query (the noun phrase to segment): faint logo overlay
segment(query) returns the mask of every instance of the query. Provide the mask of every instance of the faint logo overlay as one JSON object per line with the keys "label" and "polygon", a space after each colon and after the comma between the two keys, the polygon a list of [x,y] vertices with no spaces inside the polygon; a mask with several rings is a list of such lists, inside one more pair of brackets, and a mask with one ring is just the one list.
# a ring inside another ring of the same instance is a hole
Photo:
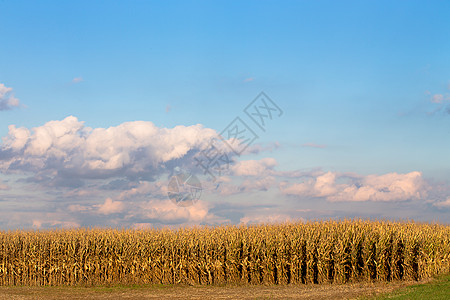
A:
{"label": "faint logo overlay", "polygon": [[224,144],[228,146],[235,155],[240,156],[251,145],[256,141],[259,137],[255,130],[266,132],[267,127],[273,120],[282,116],[283,112],[279,106],[262,91],[254,100],[247,105],[243,111],[248,119],[252,120],[258,127],[250,126],[238,115],[233,120],[216,138],[212,138],[207,149],[201,150],[195,158],[197,167],[202,167],[204,175],[208,174],[215,183],[217,176],[222,176],[223,172],[228,170],[231,161],[229,156],[229,152],[223,150],[220,144]]}
{"label": "faint logo overlay", "polygon": [[194,175],[190,173],[184,172],[179,172],[179,168],[177,173],[179,173],[171,177],[168,186],[168,196],[171,201],[177,205],[183,207],[191,206],[195,204],[199,199],[201,195],[202,191],[202,187],[199,179]]}
{"label": "faint logo overlay", "polygon": [[[254,100],[247,105],[243,111],[245,115],[243,120],[238,114],[218,136],[211,138],[207,148],[200,151],[194,157],[197,167],[201,167],[203,175],[209,175],[213,182],[230,169],[231,160],[230,155],[234,155],[241,156],[242,153],[259,138],[257,131],[266,132],[267,126],[275,119],[282,116],[283,112],[279,106],[262,91]],[[178,166],[174,171],[176,175],[172,176],[168,185],[168,196],[176,205],[184,207],[193,205],[198,201],[201,195],[202,189],[201,183],[197,177],[189,172],[182,172]],[[254,123],[251,127],[244,119],[250,119]],[[219,182],[214,190],[217,190],[220,184]],[[224,147],[232,151],[232,153],[226,149]]]}

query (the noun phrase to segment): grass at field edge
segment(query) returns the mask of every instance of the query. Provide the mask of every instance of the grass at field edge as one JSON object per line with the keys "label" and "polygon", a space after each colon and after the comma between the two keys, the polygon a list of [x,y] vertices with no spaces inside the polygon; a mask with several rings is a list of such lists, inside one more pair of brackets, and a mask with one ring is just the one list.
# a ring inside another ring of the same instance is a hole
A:
{"label": "grass at field edge", "polygon": [[403,300],[401,299],[416,300],[414,299],[420,300],[424,299],[437,300],[446,300],[450,299],[450,274],[449,274],[436,277],[428,283],[418,284],[411,285],[389,293],[383,294],[373,297],[364,297],[360,298],[361,300],[366,299],[377,300],[394,299]]}

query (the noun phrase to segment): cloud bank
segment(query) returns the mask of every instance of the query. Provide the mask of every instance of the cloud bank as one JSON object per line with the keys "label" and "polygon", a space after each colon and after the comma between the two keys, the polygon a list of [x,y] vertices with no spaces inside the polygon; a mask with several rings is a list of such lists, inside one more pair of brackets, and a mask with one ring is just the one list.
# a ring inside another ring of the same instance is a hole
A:
{"label": "cloud bank", "polygon": [[10,125],[8,135],[4,138],[0,153],[0,171],[4,173],[30,173],[34,175],[32,180],[62,185],[75,184],[82,179],[103,179],[117,177],[125,177],[130,180],[150,180],[176,165],[190,165],[193,160],[187,158],[206,147],[209,140],[217,134],[214,130],[205,128],[201,125],[185,126],[177,126],[173,128],[159,128],[150,122],[140,121],[123,123],[115,127],[94,129],[87,127],[74,116],[70,116],[60,121],[52,121],[31,130]]}
{"label": "cloud bank", "polygon": [[358,176],[350,177],[333,172],[328,172],[312,178],[303,181],[303,182],[291,184],[284,182],[280,183],[280,189],[284,195],[292,195],[302,197],[324,198],[329,201],[402,201],[416,199],[426,196],[426,185],[422,177],[421,172],[414,171],[406,174],[390,173],[382,175],[378,175]]}
{"label": "cloud bank", "polygon": [[[402,174],[363,175],[323,171],[319,169],[304,171],[279,171],[277,159],[270,157],[254,160],[232,160],[227,173],[221,176],[214,182],[202,179],[203,193],[201,200],[189,207],[178,207],[167,198],[167,178],[176,166],[191,171],[196,169],[193,157],[201,151],[208,148],[211,140],[218,133],[201,125],[160,128],[149,122],[142,121],[128,122],[110,128],[90,128],[72,115],[62,120],[52,121],[31,129],[10,125],[8,135],[4,137],[0,150],[0,172],[8,179],[0,184],[1,196],[0,201],[15,202],[17,210],[1,212],[0,227],[16,227],[24,222],[33,227],[126,226],[138,228],[173,225],[236,223],[275,222],[290,220],[302,220],[313,213],[300,212],[310,210],[326,216],[334,216],[336,211],[319,212],[325,203],[336,208],[350,202],[370,202],[363,205],[388,205],[402,201],[421,200],[416,202],[426,203],[427,191],[432,192],[421,173],[416,171]],[[442,202],[428,204],[435,210],[443,211],[450,207],[448,198],[438,197]],[[249,154],[272,151],[271,147],[266,149],[256,146]],[[16,196],[17,186],[24,194]],[[27,205],[39,208],[35,211],[30,211]],[[232,205],[233,201],[245,206]]]}

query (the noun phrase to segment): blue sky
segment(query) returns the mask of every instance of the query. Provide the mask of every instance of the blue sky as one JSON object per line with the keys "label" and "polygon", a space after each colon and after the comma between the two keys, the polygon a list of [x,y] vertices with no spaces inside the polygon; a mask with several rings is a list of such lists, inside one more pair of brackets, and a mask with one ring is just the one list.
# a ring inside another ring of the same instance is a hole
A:
{"label": "blue sky", "polygon": [[[127,226],[233,222],[251,222],[266,218],[272,220],[353,217],[378,217],[449,221],[450,131],[450,50],[448,13],[450,5],[447,1],[204,1],[92,1],[65,2],[0,0],[0,136],[4,138],[0,152],[0,206],[5,215],[0,227],[105,226]],[[200,151],[211,130],[222,131],[262,90],[283,109],[283,116],[271,122],[266,132],[261,132],[252,152],[234,159],[230,173],[222,178],[221,190],[205,191],[196,208],[174,208],[164,196],[164,186],[174,164],[181,163],[186,169],[192,159],[185,150]],[[132,144],[122,145],[122,141],[139,127],[153,138],[149,141],[135,141],[152,159],[143,161],[137,158]],[[87,129],[113,128],[109,135],[100,129],[89,144],[65,144],[71,135],[78,136]],[[101,157],[103,166],[92,152],[92,143],[108,144],[112,157]],[[152,133],[150,126],[138,125],[137,121],[150,122],[159,129],[186,126],[183,130]],[[170,158],[155,150],[158,145],[175,147]],[[28,128],[27,139],[7,128]],[[197,124],[204,126],[190,140],[193,126]],[[134,204],[147,213],[139,215],[130,208]],[[67,138],[54,134],[65,127]],[[38,134],[32,128],[41,128],[46,134]],[[136,171],[138,162],[146,170]],[[249,168],[256,168],[260,173],[249,172]]]}

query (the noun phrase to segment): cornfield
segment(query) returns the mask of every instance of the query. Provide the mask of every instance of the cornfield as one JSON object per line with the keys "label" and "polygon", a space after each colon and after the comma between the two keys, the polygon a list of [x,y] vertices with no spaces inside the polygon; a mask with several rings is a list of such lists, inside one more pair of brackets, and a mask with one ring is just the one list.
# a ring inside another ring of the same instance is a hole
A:
{"label": "cornfield", "polygon": [[16,231],[0,232],[0,285],[93,285],[157,283],[162,284],[184,283],[189,284],[301,284],[340,283],[362,281],[416,280],[450,271],[450,226],[409,222],[396,222],[347,220],[267,225],[204,227],[193,227],[174,230],[166,229],[125,230],[105,229],[82,229],[39,231]]}

